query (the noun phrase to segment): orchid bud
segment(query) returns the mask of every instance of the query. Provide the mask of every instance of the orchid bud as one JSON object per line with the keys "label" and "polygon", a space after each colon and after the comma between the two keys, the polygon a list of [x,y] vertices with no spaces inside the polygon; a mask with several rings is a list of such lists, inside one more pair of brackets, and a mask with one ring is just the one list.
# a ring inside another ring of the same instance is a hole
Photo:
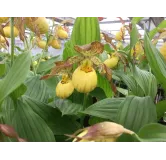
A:
{"label": "orchid bud", "polygon": [[[125,128],[121,125],[116,123],[110,122],[102,122],[97,124],[96,124],[92,126],[82,129],[82,132],[77,136],[75,136],[75,140],[74,138],[73,142],[105,142],[115,142],[117,138],[123,134],[123,133],[130,134],[134,134],[134,132],[129,130]],[[70,137],[74,137],[74,135],[73,135]]]}

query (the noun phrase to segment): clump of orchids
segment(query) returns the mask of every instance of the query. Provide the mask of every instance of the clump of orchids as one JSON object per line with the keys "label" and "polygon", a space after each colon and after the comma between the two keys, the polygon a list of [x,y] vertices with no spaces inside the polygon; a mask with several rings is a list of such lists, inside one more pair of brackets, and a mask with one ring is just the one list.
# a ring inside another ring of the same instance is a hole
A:
{"label": "clump of orchids", "polygon": [[[96,41],[86,45],[80,46],[77,45],[73,47],[78,54],[78,55],[69,58],[65,61],[55,62],[55,67],[53,67],[50,73],[42,77],[41,79],[45,79],[49,78],[53,76],[57,76],[61,75],[62,77],[61,81],[60,81],[56,87],[55,92],[56,90],[56,96],[63,99],[68,97],[73,93],[74,89],[81,93],[88,93],[95,89],[97,85],[97,75],[96,70],[98,70],[100,74],[105,74],[109,81],[110,79],[111,81],[111,75],[112,77],[111,71],[98,57],[99,54],[103,53],[104,47],[105,46],[101,43]],[[74,70],[73,64],[77,64],[77,68]]]}

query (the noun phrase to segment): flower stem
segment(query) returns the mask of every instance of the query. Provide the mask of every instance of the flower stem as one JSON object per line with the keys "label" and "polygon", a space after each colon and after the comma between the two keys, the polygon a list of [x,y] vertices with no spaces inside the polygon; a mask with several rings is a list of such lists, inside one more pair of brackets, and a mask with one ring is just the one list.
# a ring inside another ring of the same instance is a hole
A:
{"label": "flower stem", "polygon": [[[88,93],[86,93],[84,94],[83,105],[83,109],[84,111],[87,107],[87,105]],[[83,128],[84,125],[84,120],[85,116],[83,114],[80,120],[80,122]]]}
{"label": "flower stem", "polygon": [[35,69],[35,74],[37,74],[37,70],[41,62],[43,56],[45,52],[48,52],[48,37],[47,40],[45,48],[43,49],[41,54],[37,65]]}
{"label": "flower stem", "polygon": [[14,17],[9,18],[11,19],[10,23],[11,31],[11,67],[13,65],[14,57],[14,47],[15,43],[14,30]]}
{"label": "flower stem", "polygon": [[83,110],[85,110],[87,106],[88,93],[85,93],[84,95],[83,106]]}

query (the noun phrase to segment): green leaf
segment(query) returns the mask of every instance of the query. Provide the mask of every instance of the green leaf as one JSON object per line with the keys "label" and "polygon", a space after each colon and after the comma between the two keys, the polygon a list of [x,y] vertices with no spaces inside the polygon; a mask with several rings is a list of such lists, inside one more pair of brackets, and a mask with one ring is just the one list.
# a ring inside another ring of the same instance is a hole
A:
{"label": "green leaf", "polygon": [[5,64],[0,64],[0,77],[4,75],[5,74],[6,70]]}
{"label": "green leaf", "polygon": [[15,91],[11,93],[11,97],[15,100],[20,97],[26,92],[27,88],[24,84],[21,84],[19,87],[14,90]]}
{"label": "green leaf", "polygon": [[128,96],[128,90],[118,87],[116,87],[117,91],[126,96]]}
{"label": "green leaf", "polygon": [[136,25],[137,24],[132,24],[132,29],[130,35],[130,50],[133,48],[138,41],[138,31]]}
{"label": "green leaf", "polygon": [[[70,97],[68,99],[72,101],[74,103],[83,105],[84,101],[84,98],[85,94],[84,93],[80,93],[76,91],[74,91]],[[91,105],[93,102],[92,103],[92,98],[90,94],[88,94],[87,97],[86,101],[86,105],[87,107]]]}
{"label": "green leaf", "polygon": [[99,59],[103,62],[107,59],[108,59],[108,54],[105,52],[103,52],[103,53],[99,55]]}
{"label": "green leaf", "polygon": [[123,72],[115,72],[113,73],[120,77],[125,84],[126,84],[131,91],[133,95],[139,96],[143,97],[141,96],[144,96],[144,93],[140,86],[138,85],[136,81],[132,75],[126,74]]}
{"label": "green leaf", "polygon": [[60,56],[59,55],[54,57],[53,57],[50,59],[46,61],[42,62],[41,61],[37,70],[37,73],[47,72],[48,71],[55,66],[55,62],[60,60]]}
{"label": "green leaf", "polygon": [[156,104],[157,116],[158,120],[159,120],[163,117],[165,112],[166,112],[166,100],[162,100],[164,101],[160,101],[160,102]]}
{"label": "green leaf", "polygon": [[71,36],[71,40],[74,46],[75,45],[83,45],[88,44],[95,41],[100,41],[100,31],[99,22],[97,17],[77,17],[74,24]]}
{"label": "green leaf", "polygon": [[123,50],[125,52],[126,52],[130,50],[130,44],[126,46]]}
{"label": "green leaf", "polygon": [[41,102],[35,100],[29,97],[25,96],[23,96],[23,101],[38,115],[46,122],[56,136],[57,135],[71,134],[73,133],[80,128],[80,124],[74,120],[71,118],[73,117],[65,116],[62,117],[62,116],[61,112],[55,108],[53,108]]}
{"label": "green leaf", "polygon": [[119,110],[117,117],[116,122],[122,125],[126,128],[136,132],[142,127],[146,124],[156,122],[157,120],[156,107],[151,98],[152,97],[146,96],[148,97],[142,97],[130,96],[126,98],[121,105],[121,107]]}
{"label": "green leaf", "polygon": [[38,100],[42,102],[48,102],[49,95],[48,93],[48,89],[46,84],[45,81],[41,80],[40,81],[40,76],[36,76],[32,77],[28,78],[28,79],[25,83],[25,84],[27,87],[27,92],[26,90],[25,95],[29,95],[28,96],[33,98],[34,99]]}
{"label": "green leaf", "polygon": [[157,91],[157,82],[155,76],[149,72],[142,70],[137,67],[134,67],[133,70],[133,76],[135,80],[139,85],[143,91],[146,97],[147,96],[151,96],[153,100],[155,98]]}
{"label": "green leaf", "polygon": [[166,64],[162,56],[152,43],[149,38],[146,32],[145,31],[144,40],[144,46],[147,59],[152,70],[154,74],[157,79],[161,84],[166,91]]}
{"label": "green leaf", "polygon": [[49,93],[52,98],[56,96],[55,89],[60,80],[60,77],[56,76],[57,77],[53,77],[46,80],[44,80],[47,86],[48,90]]}
{"label": "green leaf", "polygon": [[105,44],[104,46],[104,50],[109,53],[115,52],[114,51],[109,44]]}
{"label": "green leaf", "polygon": [[103,76],[98,73],[97,72],[98,82],[97,87],[98,87],[102,88],[105,93],[106,96],[108,97],[112,97],[113,95],[112,89],[110,83],[109,85],[109,81]]}
{"label": "green leaf", "polygon": [[5,98],[2,104],[2,112],[5,123],[9,125],[12,125],[12,121],[14,114],[15,108],[14,103],[12,99],[13,98],[10,98],[9,96]]}
{"label": "green leaf", "polygon": [[34,72],[30,71],[29,70],[27,77],[27,78],[31,77],[35,75]]}
{"label": "green leaf", "polygon": [[90,124],[88,125],[93,125],[98,123],[106,121],[105,119],[97,117],[91,116],[88,122]]}
{"label": "green leaf", "polygon": [[91,96],[96,98],[97,100],[101,100],[107,98],[104,92],[101,88],[97,87],[92,91],[90,93]]}
{"label": "green leaf", "polygon": [[78,113],[79,112],[83,110],[83,105],[77,104],[78,103],[73,103],[69,100],[65,99],[57,99],[55,102],[56,107],[62,112],[62,116],[65,115],[77,115]]}
{"label": "green leaf", "polygon": [[149,32],[149,34],[148,34],[150,39],[152,39],[158,31],[158,29],[166,28],[166,20],[163,20],[158,26]]}
{"label": "green leaf", "polygon": [[67,60],[68,58],[76,55],[76,53],[74,49],[74,46],[70,40],[65,43],[65,47],[63,51],[63,60]]}
{"label": "green leaf", "polygon": [[131,23],[133,24],[137,24],[143,17],[133,17]]}
{"label": "green leaf", "polygon": [[141,128],[137,135],[133,135],[133,137],[139,141],[144,142],[166,142],[166,126],[160,124],[154,123],[150,124],[148,124]]}
{"label": "green leaf", "polygon": [[47,122],[49,121],[50,114],[52,110],[52,108],[46,104],[42,102],[38,101],[35,99],[34,99],[31,97],[24,95],[22,97],[22,101],[28,106],[37,114],[43,119]]}
{"label": "green leaf", "polygon": [[124,98],[107,98],[105,99],[100,101],[92,105],[83,111],[82,113],[98,117],[108,119],[114,121],[116,120],[118,112],[122,102],[124,101]]}
{"label": "green leaf", "polygon": [[113,79],[117,81],[120,81],[121,79],[113,73],[115,73],[113,70],[112,79]]}
{"label": "green leaf", "polygon": [[29,52],[25,52],[17,57],[17,58],[14,62],[14,63],[12,67],[7,74],[1,81],[0,79],[0,102],[12,92],[23,83],[26,78],[29,71],[30,65],[30,54]]}
{"label": "green leaf", "polygon": [[[135,142],[135,140],[132,135],[127,134],[123,134],[119,137],[118,138],[116,142]],[[137,141],[138,141],[138,140],[137,139]]]}
{"label": "green leaf", "polygon": [[14,46],[14,49],[15,47],[18,51],[23,52],[25,51],[23,50],[19,47],[18,46]]}
{"label": "green leaf", "polygon": [[27,141],[34,142],[54,142],[55,140],[53,132],[51,130],[43,119],[30,108],[27,104],[22,102],[23,101],[18,100],[17,102],[17,106],[15,114],[13,120],[13,126],[18,133],[20,137],[26,139]]}

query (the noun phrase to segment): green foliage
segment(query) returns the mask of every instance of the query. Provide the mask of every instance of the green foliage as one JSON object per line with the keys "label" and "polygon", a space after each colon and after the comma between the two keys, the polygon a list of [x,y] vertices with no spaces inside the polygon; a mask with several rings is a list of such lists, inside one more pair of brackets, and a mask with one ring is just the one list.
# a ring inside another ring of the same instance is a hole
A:
{"label": "green foliage", "polygon": [[151,96],[153,100],[155,98],[157,91],[157,81],[154,75],[151,73],[147,71],[139,69],[137,66],[133,66],[132,72],[129,74],[130,73],[125,74],[124,72],[115,72],[114,74],[120,77],[122,80],[128,87],[131,91],[133,95],[140,96]]}
{"label": "green foliage", "polygon": [[166,112],[166,100],[165,100],[158,102],[156,105],[157,117],[159,121],[162,117],[163,117],[165,112]]}
{"label": "green foliage", "polygon": [[97,100],[101,100],[107,98],[105,94],[104,90],[99,87],[97,87],[92,91],[90,93],[91,96],[96,98]]}
{"label": "green foliage", "polygon": [[121,124],[126,128],[130,129],[137,132],[142,127],[146,124],[155,122],[157,121],[156,108],[151,98],[149,97],[142,97],[130,96],[125,99],[123,98],[108,98],[100,101],[92,105],[82,112],[82,113],[87,114],[94,116],[111,120]]}
{"label": "green foliage", "polygon": [[[85,94],[84,93],[80,93],[76,91],[74,91],[70,97],[68,98],[71,102],[72,100],[72,103],[80,104],[81,105],[85,105],[83,104],[84,102],[84,96]],[[92,98],[90,94],[88,94],[87,97],[86,101],[86,105],[87,107],[91,105],[93,102],[92,103]]]}
{"label": "green foliage", "polygon": [[55,102],[56,107],[62,112],[62,116],[65,115],[77,115],[78,112],[83,110],[83,105],[77,104],[78,103],[73,103],[69,100],[65,99],[57,99]]}
{"label": "green foliage", "polygon": [[148,124],[141,128],[137,136],[136,134],[134,135],[133,136],[134,139],[141,142],[166,142],[166,126],[160,124],[154,123],[150,124]]}
{"label": "green foliage", "polygon": [[[2,106],[2,111],[5,124],[6,123],[14,127],[20,137],[25,139],[28,141],[32,142],[36,141],[39,142],[43,141],[47,142],[52,141],[50,142],[55,141],[53,133],[44,120],[44,119],[37,114],[32,110],[31,106],[22,99],[17,100],[15,103],[8,97],[3,103]],[[35,106],[37,110],[37,108],[40,106]]]}
{"label": "green foliage", "polygon": [[13,125],[16,130],[19,134],[19,136],[32,142],[54,142],[55,140],[53,132],[51,130],[43,119],[30,108],[30,106],[25,103],[24,103],[20,100],[18,100],[15,113],[13,119]]}
{"label": "green foliage", "polygon": [[42,102],[46,102],[47,104],[49,96],[48,91],[47,85],[46,85],[45,81],[41,80],[40,81],[40,76],[34,76],[29,78],[28,78],[25,83],[25,84],[27,88],[27,92],[26,90],[25,95],[28,95],[29,97],[33,97],[32,98]]}
{"label": "green foliage", "polygon": [[95,41],[100,41],[100,30],[98,21],[97,17],[77,17],[74,24],[71,36],[71,40],[65,43],[65,47],[63,53],[63,60],[67,60],[70,56],[71,57],[78,54],[76,52],[74,49],[74,45],[83,45],[88,44]]}
{"label": "green foliage", "polygon": [[113,94],[112,90],[111,85],[107,79],[103,76],[98,73],[97,72],[98,82],[97,86],[101,88],[102,88],[105,93],[106,96],[108,97],[112,97],[113,95]]}
{"label": "green foliage", "polygon": [[140,86],[143,91],[145,96],[151,96],[153,100],[155,98],[157,91],[157,81],[155,77],[152,73],[142,70],[137,67],[134,67],[133,70],[133,76],[138,85]]}
{"label": "green foliage", "polygon": [[[91,116],[88,122],[90,124],[88,125],[92,125],[103,122],[106,120],[104,118],[94,117],[96,116]],[[108,120],[107,119],[107,121],[108,121]]]}
{"label": "green foliage", "polygon": [[140,97],[144,96],[143,90],[141,88],[137,83],[134,77],[133,76],[133,75],[126,74],[123,72],[116,72],[115,74],[121,78],[122,80],[128,87],[131,92],[131,96],[133,93],[133,95],[140,96]]}
{"label": "green foliage", "polygon": [[153,39],[154,35],[155,36],[159,29],[161,29],[166,28],[166,20],[163,20],[159,25],[148,33],[150,39]]}
{"label": "green foliage", "polygon": [[49,94],[51,97],[55,97],[56,95],[55,90],[56,86],[59,82],[60,81],[60,77],[56,76],[57,77],[53,77],[46,80],[44,80],[46,85],[47,85],[47,89]]}
{"label": "green foliage", "polygon": [[[55,62],[57,61],[65,60],[75,55],[79,55],[74,49],[74,45],[84,45],[96,41],[100,41],[100,31],[98,17],[77,17],[75,22],[70,40],[65,43],[65,47],[63,51],[63,55],[53,57],[46,61],[40,63],[36,72],[30,71],[30,63],[34,60],[39,59],[41,55],[35,56],[32,58],[29,51],[24,51],[16,46],[17,50],[24,52],[12,59],[13,65],[11,65],[11,58],[10,54],[2,53],[0,57],[0,123],[7,124],[14,128],[20,137],[25,139],[29,142],[45,142],[66,141],[67,137],[64,134],[72,134],[81,128],[101,122],[108,121],[112,121],[122,125],[126,128],[135,132],[131,135],[124,134],[117,139],[121,142],[128,141],[148,142],[155,141],[161,142],[166,140],[166,127],[156,122],[161,119],[166,111],[166,100],[160,101],[155,105],[154,103],[157,92],[157,85],[160,84],[166,90],[166,64],[164,59],[156,47],[152,44],[151,40],[159,30],[166,27],[166,20],[162,21],[157,27],[148,33],[145,30],[144,41],[144,45],[146,60],[132,60],[131,51],[139,40],[139,34],[136,24],[144,17],[133,17],[131,22],[130,43],[124,48],[119,49],[118,53],[125,57],[128,63],[125,72],[121,61],[116,68],[112,69],[112,80],[108,81],[106,77],[97,72],[98,82],[97,87],[91,92],[87,94],[80,93],[75,90],[69,98],[65,99],[56,98],[55,89],[60,79],[60,76],[53,77],[46,80],[40,80],[41,76],[47,74],[55,66]],[[103,62],[108,58],[108,55],[116,51],[108,44],[104,44],[104,52],[97,57]],[[7,137],[1,134],[0,136],[6,141],[17,141],[13,138]],[[118,93],[114,95],[112,86],[113,84]],[[43,54],[49,54],[44,51]],[[137,66],[136,62],[140,62]]]}
{"label": "green foliage", "polygon": [[4,75],[6,71],[6,65],[4,64],[0,64],[0,77]]}
{"label": "green foliage", "polygon": [[79,123],[72,119],[74,117],[66,116],[62,116],[61,112],[55,108],[49,106],[44,103],[37,101],[29,97],[25,96],[23,98],[24,103],[25,103],[32,108],[31,109],[45,121],[51,129],[53,131],[54,135],[58,135],[71,134],[77,130],[79,129],[80,125]]}
{"label": "green foliage", "polygon": [[155,105],[150,97],[142,97],[130,96],[126,98],[122,103],[117,116],[116,122],[121,124],[122,125],[126,128],[136,132],[138,132],[140,128],[144,126],[146,124],[150,123],[157,122],[156,106]]}
{"label": "green foliage", "polygon": [[104,46],[104,50],[108,53],[113,53],[114,51],[109,44],[105,44]]}
{"label": "green foliage", "polygon": [[131,23],[136,24],[144,17],[133,17]]}
{"label": "green foliage", "polygon": [[37,73],[47,72],[48,71],[55,66],[55,62],[60,60],[60,56],[59,55],[54,57],[53,57],[50,59],[46,61],[42,62],[41,61],[37,69]]}
{"label": "green foliage", "polygon": [[26,52],[17,57],[17,58],[14,62],[13,66],[12,67],[7,74],[1,81],[0,79],[0,102],[12,92],[23,83],[26,78],[29,71],[30,63],[30,53],[28,52]]}
{"label": "green foliage", "polygon": [[108,54],[105,52],[103,52],[103,53],[99,55],[99,59],[103,62],[107,59],[108,59]]}
{"label": "green foliage", "polygon": [[82,112],[82,113],[94,116],[101,118],[109,119],[110,120],[115,121],[117,117],[118,111],[119,113],[119,109],[121,105],[121,103],[125,100],[122,98],[108,98],[104,99],[90,106]]}
{"label": "green foliage", "polygon": [[130,35],[130,53],[131,51],[131,50],[135,45],[138,41],[138,31],[135,23],[132,24],[132,29]]}
{"label": "green foliage", "polygon": [[27,88],[24,84],[21,84],[19,87],[14,90],[11,94],[12,99],[15,100],[20,97],[26,92]]}
{"label": "green foliage", "polygon": [[154,74],[157,79],[161,84],[165,90],[166,92],[166,64],[161,54],[160,53],[155,47],[150,40],[146,32],[145,31],[144,39],[144,43],[145,53],[149,64]]}

